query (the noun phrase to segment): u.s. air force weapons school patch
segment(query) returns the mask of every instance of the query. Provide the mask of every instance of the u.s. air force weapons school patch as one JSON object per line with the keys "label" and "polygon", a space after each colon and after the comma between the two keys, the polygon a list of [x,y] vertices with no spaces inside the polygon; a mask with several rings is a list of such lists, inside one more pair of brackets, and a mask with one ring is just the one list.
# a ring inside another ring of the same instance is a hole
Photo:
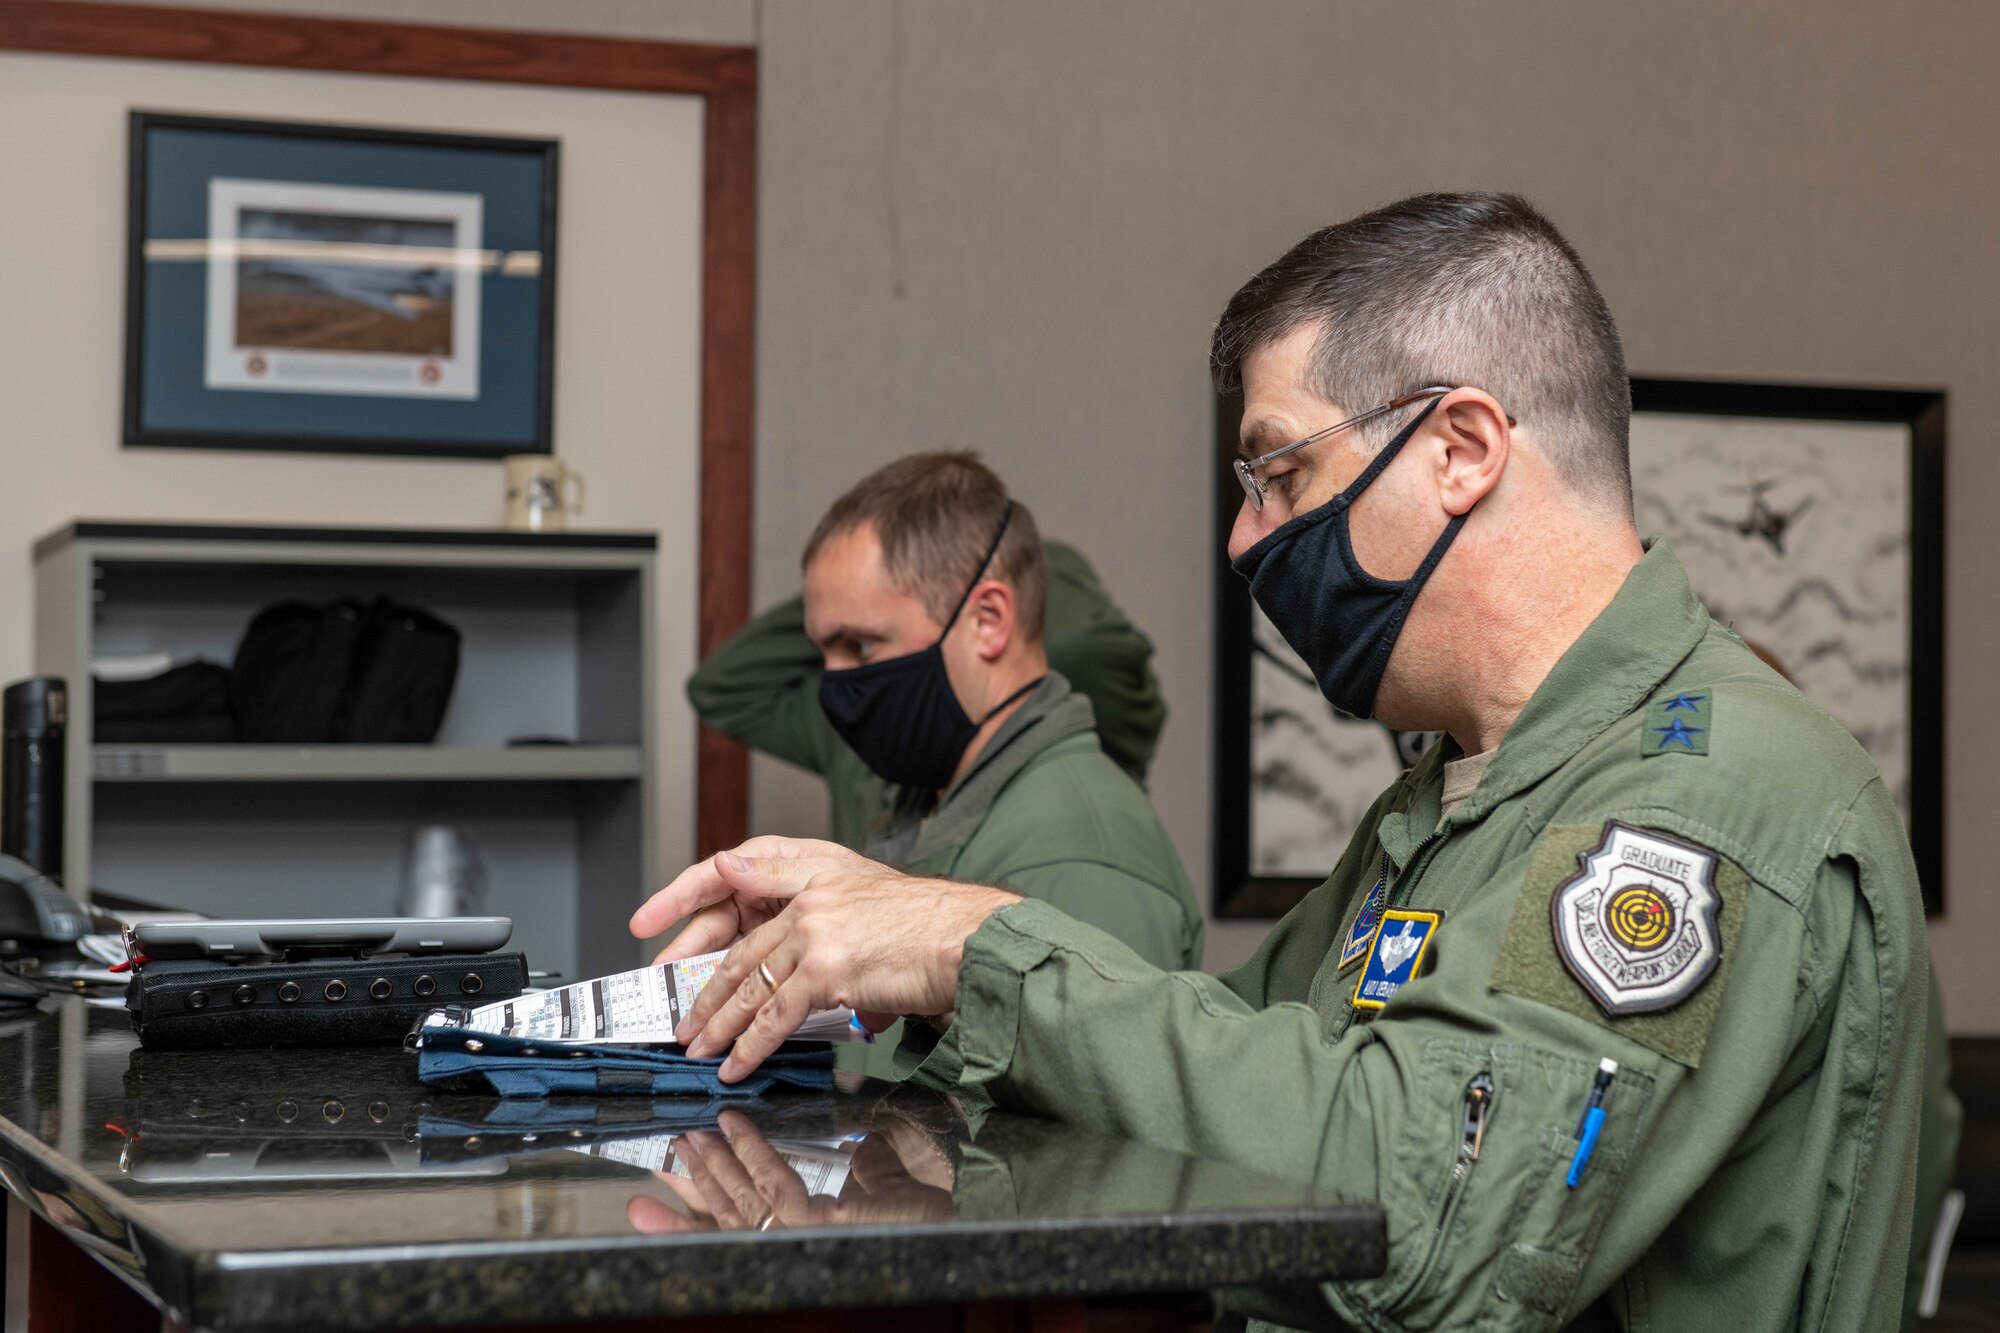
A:
{"label": "u.s. air force weapons school patch", "polygon": [[1713,885],[1717,856],[1704,848],[1613,821],[1606,824],[1600,845],[1581,856],[1577,873],[1557,889],[1550,903],[1556,942],[1564,963],[1609,1015],[1657,1013],[1677,1005],[1708,979],[1720,961],[1719,897]]}
{"label": "u.s. air force weapons school patch", "polygon": [[1553,825],[1545,829],[1531,859],[1489,984],[1493,990],[1525,997],[1603,1025],[1684,1065],[1696,1068],[1717,1011],[1743,921],[1750,880],[1738,866],[1717,852],[1675,836],[1615,821],[1584,825]]}

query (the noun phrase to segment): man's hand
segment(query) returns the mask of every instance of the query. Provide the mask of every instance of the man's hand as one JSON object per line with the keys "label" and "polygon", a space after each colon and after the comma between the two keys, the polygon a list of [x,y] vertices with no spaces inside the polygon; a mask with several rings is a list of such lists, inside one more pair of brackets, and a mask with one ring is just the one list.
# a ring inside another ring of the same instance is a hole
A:
{"label": "man's hand", "polygon": [[828,843],[760,837],[690,868],[634,914],[632,930],[644,938],[686,915],[694,919],[659,959],[664,962],[706,952],[735,941],[675,1035],[697,1059],[730,1051],[718,1074],[725,1083],[740,1080],[777,1049],[813,1011],[846,1005],[863,1014],[945,1015],[955,1007],[958,967],[964,942],[991,913],[1019,898],[1000,889],[908,877]]}
{"label": "man's hand", "polygon": [[[671,962],[728,947],[776,915],[816,875],[872,871],[890,874],[886,868],[834,843],[766,836],[755,838],[687,869],[639,908],[628,925],[632,933],[642,940],[659,934],[686,917],[687,926],[654,959],[655,964]],[[793,875],[766,879],[747,875],[750,858],[782,862],[796,869]]]}
{"label": "man's hand", "polygon": [[690,1211],[686,1216],[649,1194],[632,1197],[626,1213],[634,1228],[645,1233],[808,1227],[890,1222],[940,1222],[952,1218],[953,1170],[938,1148],[907,1122],[890,1123],[909,1132],[871,1132],[854,1150],[848,1179],[837,1199],[811,1195],[798,1175],[747,1118],[733,1109],[719,1115],[720,1133],[694,1132],[678,1137],[673,1150],[688,1174],[655,1173]]}

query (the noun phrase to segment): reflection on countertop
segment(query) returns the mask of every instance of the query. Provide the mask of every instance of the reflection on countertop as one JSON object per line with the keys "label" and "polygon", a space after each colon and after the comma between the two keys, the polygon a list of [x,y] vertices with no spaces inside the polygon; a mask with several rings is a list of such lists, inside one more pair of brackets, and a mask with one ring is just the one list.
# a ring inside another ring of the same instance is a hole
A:
{"label": "reflection on countertop", "polygon": [[1379,1208],[1317,1196],[1310,1187],[1002,1111],[968,1117],[948,1098],[856,1078],[830,1092],[741,1099],[614,1097],[519,1100],[437,1093],[416,1081],[413,1057],[396,1048],[182,1052],[139,1050],[124,1011],[63,999],[0,1019],[0,1179],[38,1213],[136,1280],[176,1317],[204,1327],[358,1327],[690,1313],[1174,1290],[1357,1276],[1380,1268],[1384,1238]]}

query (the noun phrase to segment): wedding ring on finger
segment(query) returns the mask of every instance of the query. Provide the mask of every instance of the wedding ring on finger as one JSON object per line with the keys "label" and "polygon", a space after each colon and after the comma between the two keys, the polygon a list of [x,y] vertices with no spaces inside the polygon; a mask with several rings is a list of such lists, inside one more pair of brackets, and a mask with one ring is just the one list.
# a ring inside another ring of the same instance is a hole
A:
{"label": "wedding ring on finger", "polygon": [[757,1225],[756,1230],[761,1233],[770,1230],[776,1221],[776,1214],[774,1209],[766,1212],[763,1220]]}
{"label": "wedding ring on finger", "polygon": [[758,974],[773,993],[778,989],[778,982],[769,967],[767,962],[760,962],[756,969]]}

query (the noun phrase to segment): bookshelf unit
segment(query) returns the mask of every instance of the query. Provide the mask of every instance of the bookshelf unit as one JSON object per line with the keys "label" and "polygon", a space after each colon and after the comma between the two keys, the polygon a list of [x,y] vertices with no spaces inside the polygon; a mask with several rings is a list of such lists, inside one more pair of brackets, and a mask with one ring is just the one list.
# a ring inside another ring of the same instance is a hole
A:
{"label": "bookshelf unit", "polygon": [[[655,536],[647,533],[527,534],[503,531],[243,527],[78,520],[35,545],[35,671],[65,677],[72,700],[66,751],[65,882],[81,897],[94,887],[216,915],[386,915],[393,909],[410,832],[421,823],[450,823],[467,835],[487,870],[487,911],[515,919],[514,941],[534,966],[576,977],[631,967],[638,955],[623,923],[657,882],[653,631]],[[92,735],[92,657],[154,651],[227,663],[252,615],[277,600],[383,596],[428,609],[462,632],[460,671],[439,738],[432,745],[96,744]],[[524,737],[569,743],[516,745]]]}

